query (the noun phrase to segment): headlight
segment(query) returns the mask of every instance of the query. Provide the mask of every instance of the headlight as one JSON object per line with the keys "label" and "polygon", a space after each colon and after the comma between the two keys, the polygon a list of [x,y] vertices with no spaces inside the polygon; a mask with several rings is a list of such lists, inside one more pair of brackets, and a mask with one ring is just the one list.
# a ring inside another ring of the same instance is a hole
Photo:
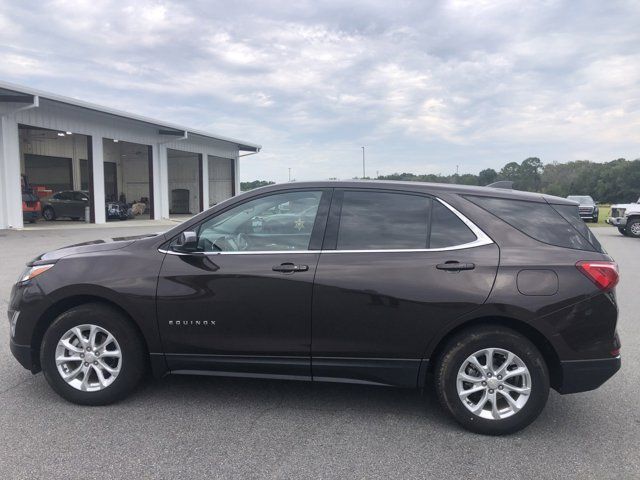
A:
{"label": "headlight", "polygon": [[55,264],[46,264],[42,265],[38,265],[27,268],[19,278],[18,283],[25,282],[34,278],[40,275],[50,269]]}

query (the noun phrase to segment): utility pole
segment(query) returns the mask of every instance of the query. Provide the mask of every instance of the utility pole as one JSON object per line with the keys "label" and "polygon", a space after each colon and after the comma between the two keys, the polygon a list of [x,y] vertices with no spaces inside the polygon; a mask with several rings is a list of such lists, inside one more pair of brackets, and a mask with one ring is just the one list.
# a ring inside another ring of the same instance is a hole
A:
{"label": "utility pole", "polygon": [[291,169],[289,166],[288,171],[289,182],[291,182]]}
{"label": "utility pole", "polygon": [[366,147],[362,146],[362,159],[363,177],[362,176],[363,180],[366,176],[365,169],[365,148]]}

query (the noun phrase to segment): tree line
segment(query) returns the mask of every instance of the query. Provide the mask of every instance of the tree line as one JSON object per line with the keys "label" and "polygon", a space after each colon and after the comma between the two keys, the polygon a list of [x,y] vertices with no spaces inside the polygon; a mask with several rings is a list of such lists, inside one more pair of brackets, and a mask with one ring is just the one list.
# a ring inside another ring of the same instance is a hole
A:
{"label": "tree line", "polygon": [[257,188],[269,185],[272,185],[276,183],[272,181],[257,180],[253,180],[255,181],[245,182],[241,182],[240,184],[240,188],[242,192],[245,192]]}
{"label": "tree line", "polygon": [[477,175],[473,174],[448,175],[430,174],[417,175],[412,173],[397,173],[376,177],[381,180],[419,181],[441,183],[452,183],[483,186],[501,180],[514,181],[513,188],[518,190],[533,191],[564,197],[571,195],[590,195],[599,203],[630,202],[637,201],[640,196],[640,159],[630,161],[623,158],[603,163],[598,163],[586,160],[573,161],[565,163],[555,163],[543,164],[538,157],[530,157],[521,162],[509,162],[498,171],[490,168],[482,170]]}
{"label": "tree line", "polygon": [[[640,159],[630,161],[623,158],[603,163],[581,160],[564,163],[555,163],[544,164],[538,157],[531,157],[520,162],[509,162],[498,171],[491,168],[481,170],[478,175],[468,173],[447,175],[431,174],[397,173],[376,177],[380,180],[418,181],[440,183],[452,183],[484,186],[500,180],[514,181],[514,190],[534,191],[564,197],[571,195],[589,195],[599,203],[635,202],[640,196]],[[271,181],[256,180],[251,182],[241,182],[241,190],[245,191],[275,183]]]}

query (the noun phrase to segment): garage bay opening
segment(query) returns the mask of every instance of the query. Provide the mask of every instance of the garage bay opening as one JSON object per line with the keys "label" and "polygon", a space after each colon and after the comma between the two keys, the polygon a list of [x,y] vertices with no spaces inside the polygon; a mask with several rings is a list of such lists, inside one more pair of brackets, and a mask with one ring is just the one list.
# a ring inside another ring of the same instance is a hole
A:
{"label": "garage bay opening", "polygon": [[153,173],[152,150],[150,146],[113,139],[103,139],[105,204],[107,221],[125,220],[131,218],[139,219],[153,219]]}
{"label": "garage bay opening", "polygon": [[179,218],[194,215],[203,210],[202,161],[202,155],[197,153],[167,149],[169,196],[169,212],[172,217]]}
{"label": "garage bay opening", "polygon": [[65,221],[89,221],[91,216],[91,186],[89,165],[90,151],[88,144],[90,137],[67,131],[60,131],[24,125],[19,125],[19,142],[23,221],[27,223],[36,223],[43,218],[47,221],[61,220]]}

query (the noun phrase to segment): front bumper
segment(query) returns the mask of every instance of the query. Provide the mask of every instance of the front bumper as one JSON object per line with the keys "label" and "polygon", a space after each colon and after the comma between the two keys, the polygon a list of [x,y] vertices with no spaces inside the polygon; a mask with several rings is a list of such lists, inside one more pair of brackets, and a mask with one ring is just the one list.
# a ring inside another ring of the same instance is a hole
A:
{"label": "front bumper", "polygon": [[621,356],[603,359],[588,360],[560,361],[562,380],[557,391],[562,394],[576,393],[593,390],[599,387],[615,374],[621,368]]}
{"label": "front bumper", "polygon": [[29,370],[33,373],[37,373],[39,370],[39,362],[34,362],[34,353],[29,345],[20,345],[16,343],[11,338],[10,343],[10,349],[12,354],[25,369]]}
{"label": "front bumper", "polygon": [[606,219],[606,223],[618,227],[625,227],[627,222],[627,218],[625,217],[609,217]]}

